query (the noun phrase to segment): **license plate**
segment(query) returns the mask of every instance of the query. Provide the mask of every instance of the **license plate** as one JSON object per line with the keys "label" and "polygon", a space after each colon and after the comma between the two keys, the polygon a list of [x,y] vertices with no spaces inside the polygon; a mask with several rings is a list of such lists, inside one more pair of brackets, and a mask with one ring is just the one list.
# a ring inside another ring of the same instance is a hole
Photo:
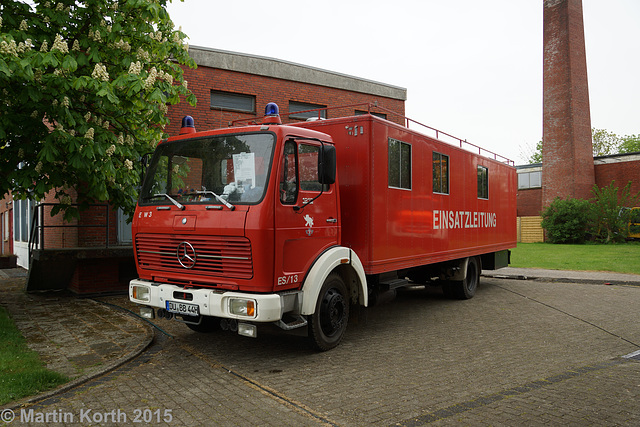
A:
{"label": "license plate", "polygon": [[172,301],[166,301],[166,310],[173,313],[192,316],[199,316],[199,305]]}

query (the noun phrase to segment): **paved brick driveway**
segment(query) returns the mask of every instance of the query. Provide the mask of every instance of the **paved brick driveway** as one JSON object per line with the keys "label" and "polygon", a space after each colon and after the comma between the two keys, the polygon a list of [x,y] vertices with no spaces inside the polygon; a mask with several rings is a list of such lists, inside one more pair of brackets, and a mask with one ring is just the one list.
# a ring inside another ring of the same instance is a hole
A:
{"label": "paved brick driveway", "polygon": [[[468,301],[447,301],[437,289],[406,291],[391,303],[359,312],[340,347],[325,353],[312,352],[301,333],[286,334],[276,329],[261,328],[257,340],[226,333],[196,334],[177,322],[164,320],[155,322],[173,338],[162,338],[137,359],[114,372],[71,391],[30,407],[35,412],[73,413],[77,423],[81,410],[103,418],[111,411],[120,410],[131,424],[135,415],[151,415],[153,425],[170,413],[172,425],[315,425],[330,424],[344,426],[450,424],[485,425],[548,424],[557,425],[640,425],[640,358],[621,358],[640,350],[640,287],[538,282],[485,278],[475,298]],[[126,305],[124,298],[110,298],[110,302]]]}

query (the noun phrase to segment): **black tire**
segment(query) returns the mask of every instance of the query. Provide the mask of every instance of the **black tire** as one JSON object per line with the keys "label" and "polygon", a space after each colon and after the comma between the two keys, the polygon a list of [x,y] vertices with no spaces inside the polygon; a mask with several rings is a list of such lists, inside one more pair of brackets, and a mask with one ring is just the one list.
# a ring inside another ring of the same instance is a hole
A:
{"label": "black tire", "polygon": [[[201,316],[201,320],[200,324],[186,323],[187,327],[192,330],[199,333],[210,333],[221,329],[220,326],[220,319],[218,318],[207,316]],[[188,320],[197,322],[197,318],[192,319],[188,318]]]}
{"label": "black tire", "polygon": [[477,257],[470,257],[467,265],[466,276],[464,280],[460,281],[452,281],[446,282],[443,286],[443,292],[446,297],[460,300],[471,299],[475,295],[480,279],[480,275],[481,267]]}
{"label": "black tire", "polygon": [[342,340],[347,326],[349,315],[349,295],[345,284],[341,277],[336,273],[332,273],[326,279],[320,291],[316,305],[315,313],[309,316],[308,335],[313,345],[317,350],[326,351],[335,348]]}

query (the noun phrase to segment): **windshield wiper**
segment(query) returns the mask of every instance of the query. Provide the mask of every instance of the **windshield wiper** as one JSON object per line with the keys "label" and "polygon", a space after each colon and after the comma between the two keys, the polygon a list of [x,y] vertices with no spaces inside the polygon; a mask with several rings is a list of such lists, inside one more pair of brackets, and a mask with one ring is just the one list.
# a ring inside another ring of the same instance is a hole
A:
{"label": "windshield wiper", "polygon": [[159,194],[155,194],[151,197],[165,197],[181,210],[185,210],[185,206],[180,203],[173,198],[169,195],[165,193],[157,193]]}
{"label": "windshield wiper", "polygon": [[204,190],[202,191],[196,191],[197,194],[210,194],[212,195],[219,201],[232,211],[235,210],[235,206],[231,204],[223,198],[212,191],[208,190]]}

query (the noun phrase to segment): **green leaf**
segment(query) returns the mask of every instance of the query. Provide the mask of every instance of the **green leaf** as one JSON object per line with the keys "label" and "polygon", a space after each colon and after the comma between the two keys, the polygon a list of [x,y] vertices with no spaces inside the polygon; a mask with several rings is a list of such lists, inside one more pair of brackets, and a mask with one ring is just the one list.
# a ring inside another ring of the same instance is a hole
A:
{"label": "green leaf", "polygon": [[11,76],[12,72],[6,62],[1,58],[0,59],[0,71],[8,77]]}
{"label": "green leaf", "polygon": [[70,55],[66,55],[63,60],[62,67],[64,67],[62,68],[71,72],[75,72],[78,66],[78,65],[74,57]]}

